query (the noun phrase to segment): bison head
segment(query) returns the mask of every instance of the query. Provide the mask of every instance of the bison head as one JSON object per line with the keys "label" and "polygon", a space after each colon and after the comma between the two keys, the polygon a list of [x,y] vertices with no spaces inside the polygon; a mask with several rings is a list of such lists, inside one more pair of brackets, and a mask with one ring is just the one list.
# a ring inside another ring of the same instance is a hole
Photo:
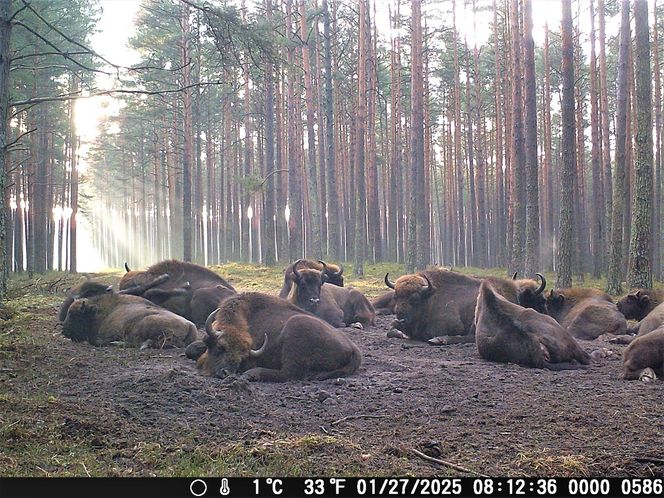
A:
{"label": "bison head", "polygon": [[546,286],[546,279],[542,274],[536,273],[540,280],[540,283],[532,279],[524,279],[516,280],[517,273],[515,272],[513,278],[517,287],[517,300],[519,305],[526,308],[531,308],[541,313],[547,314],[546,299],[543,293]]}
{"label": "bison head", "polygon": [[299,260],[293,267],[293,281],[295,285],[291,292],[295,294],[295,304],[301,308],[314,314],[320,304],[320,294],[322,285],[328,280],[327,274],[323,271],[319,271],[314,269],[298,269]]}
{"label": "bison head", "polygon": [[326,282],[335,285],[342,287],[344,286],[343,271],[343,265],[339,264],[339,266],[333,265],[329,265],[320,259],[318,262],[322,265],[323,269],[323,273],[327,276]]}
{"label": "bison head", "polygon": [[112,286],[88,280],[80,285],[72,289],[63,303],[60,308],[58,318],[59,322],[64,322],[71,305],[77,299],[91,298],[92,297],[101,295],[112,292]]}
{"label": "bison head", "polygon": [[650,298],[649,291],[645,289],[641,289],[624,297],[617,302],[617,306],[619,310],[625,317],[627,319],[641,320],[647,316],[657,304]]}
{"label": "bison head", "polygon": [[96,316],[99,310],[98,306],[86,298],[74,299],[69,307],[63,325],[62,334],[75,342],[81,342],[87,340],[96,328],[95,325]]}
{"label": "bison head", "polygon": [[256,350],[252,349],[252,339],[247,331],[229,327],[225,329],[221,327],[216,319],[219,309],[215,309],[208,317],[205,324],[206,335],[204,341],[207,350],[197,360],[198,368],[208,375],[222,378],[240,371],[242,363],[253,358],[258,358],[265,352],[268,342],[267,333],[262,345]]}
{"label": "bison head", "polygon": [[561,311],[564,306],[565,300],[565,296],[562,292],[556,291],[552,289],[546,298],[546,305],[547,311],[551,314]]}
{"label": "bison head", "polygon": [[385,282],[387,286],[394,290],[396,321],[407,328],[416,318],[424,312],[423,308],[426,304],[427,300],[433,295],[435,288],[427,276],[423,273],[401,276],[396,282],[392,282],[389,278],[389,272],[385,276]]}

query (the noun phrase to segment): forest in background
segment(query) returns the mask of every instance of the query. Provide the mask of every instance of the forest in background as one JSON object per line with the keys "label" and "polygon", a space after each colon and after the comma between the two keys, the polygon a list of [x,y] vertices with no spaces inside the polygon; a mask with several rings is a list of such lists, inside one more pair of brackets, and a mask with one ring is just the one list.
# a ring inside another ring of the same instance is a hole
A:
{"label": "forest in background", "polygon": [[[662,276],[661,155],[662,141],[660,47],[662,9],[653,2],[579,1],[543,2],[524,0],[398,2],[268,0],[244,3],[183,0],[143,0],[131,45],[142,55],[142,62],[126,70],[115,95],[125,102],[118,116],[105,120],[82,173],[77,167],[80,157],[72,103],[86,89],[94,89],[95,72],[109,72],[108,62],[88,47],[100,11],[94,2],[60,0],[36,4],[3,0],[0,19],[11,20],[11,43],[1,51],[8,75],[0,100],[8,119],[4,166],[4,271],[76,270],[76,221],[78,212],[90,219],[95,243],[107,265],[140,267],[171,256],[209,265],[227,261],[259,262],[269,265],[306,256],[354,263],[353,270],[361,275],[364,262],[397,261],[411,271],[431,264],[506,268],[511,272],[557,271],[557,286],[570,286],[572,275],[606,276],[609,291],[619,294],[626,278],[630,287],[649,287]],[[461,8],[491,19],[489,32],[482,44],[468,43],[457,22]],[[562,26],[547,26],[542,47],[533,45],[531,8],[562,9]],[[388,9],[389,26],[376,24],[377,9]],[[606,25],[619,17],[620,31],[607,36]]]}

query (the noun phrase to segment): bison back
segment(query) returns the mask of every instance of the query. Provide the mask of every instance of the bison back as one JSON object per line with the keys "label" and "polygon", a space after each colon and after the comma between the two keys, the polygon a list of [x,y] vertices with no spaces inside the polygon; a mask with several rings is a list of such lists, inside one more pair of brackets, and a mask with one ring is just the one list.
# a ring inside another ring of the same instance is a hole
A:
{"label": "bison back", "polygon": [[305,315],[297,315],[290,318],[285,324],[281,335],[282,345],[282,371],[288,378],[321,380],[350,375],[358,369],[361,363],[361,353],[355,344],[340,331],[313,317]]}

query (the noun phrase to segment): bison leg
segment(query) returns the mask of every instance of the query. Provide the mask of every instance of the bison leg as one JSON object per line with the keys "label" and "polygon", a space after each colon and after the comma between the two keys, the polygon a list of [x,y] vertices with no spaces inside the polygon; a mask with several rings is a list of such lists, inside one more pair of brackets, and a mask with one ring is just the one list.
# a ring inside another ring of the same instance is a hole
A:
{"label": "bison leg", "polygon": [[149,282],[143,285],[139,285],[118,291],[119,294],[124,294],[141,296],[148,290],[160,285],[170,279],[170,275],[166,273],[167,274],[163,274]]}
{"label": "bison leg", "polygon": [[290,379],[282,370],[272,369],[261,367],[256,367],[245,371],[241,377],[248,381],[278,382],[284,382]]}
{"label": "bison leg", "polygon": [[463,336],[439,336],[431,338],[427,342],[433,345],[444,345],[459,344],[475,342],[475,335],[465,335]]}

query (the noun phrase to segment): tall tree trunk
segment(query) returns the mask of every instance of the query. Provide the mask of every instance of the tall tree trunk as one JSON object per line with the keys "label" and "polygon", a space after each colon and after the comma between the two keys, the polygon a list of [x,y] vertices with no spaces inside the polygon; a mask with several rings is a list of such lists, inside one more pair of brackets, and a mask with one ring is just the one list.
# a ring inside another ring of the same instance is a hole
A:
{"label": "tall tree trunk", "polygon": [[303,41],[302,46],[302,65],[304,73],[305,100],[307,125],[307,153],[308,175],[308,186],[309,218],[311,239],[309,244],[314,254],[322,258],[323,252],[320,223],[320,215],[318,189],[318,176],[316,166],[316,137],[315,108],[313,82],[313,72],[311,64],[311,48],[306,40],[309,40],[306,10],[304,0],[301,0],[299,5],[300,13],[300,37]]}
{"label": "tall tree trunk", "polygon": [[[613,210],[611,157],[610,152],[609,126],[608,91],[606,60],[605,12],[604,0],[598,0],[599,56],[599,76],[601,130],[602,146],[602,161],[601,168],[603,175],[603,186],[605,194],[606,212],[606,239],[607,243],[611,237],[612,215]],[[608,255],[608,250],[604,253]]]}
{"label": "tall tree trunk", "polygon": [[635,0],[634,5],[635,37],[635,55],[634,59],[635,69],[636,90],[635,94],[637,110],[637,131],[635,143],[635,179],[633,201],[632,236],[630,246],[631,255],[628,282],[631,288],[652,288],[652,254],[651,241],[652,219],[653,173],[652,105],[652,84],[648,16],[648,4],[646,0]]}
{"label": "tall tree trunk", "polygon": [[184,134],[184,151],[182,163],[183,178],[182,183],[182,207],[183,261],[192,261],[192,229],[193,225],[192,212],[192,188],[191,175],[193,159],[193,126],[191,78],[189,8],[188,4],[182,4],[182,47],[183,85],[184,89],[182,93],[183,102]]}
{"label": "tall tree trunk", "polygon": [[423,41],[421,5],[421,0],[411,0],[412,41],[411,56],[412,60],[411,81],[411,133],[410,164],[412,184],[410,202],[411,210],[409,224],[409,244],[413,254],[409,250],[409,256],[407,264],[407,271],[411,272],[416,269],[423,269],[430,260],[428,209],[425,192],[424,155],[423,88]]}
{"label": "tall tree trunk", "polygon": [[629,2],[623,1],[621,5],[621,21],[618,66],[617,97],[615,170],[613,181],[613,191],[611,233],[611,239],[607,280],[607,292],[616,295],[622,293],[623,261],[623,215],[626,194],[625,189],[627,124],[626,116],[627,112],[628,73],[627,66],[630,35],[629,16]]}
{"label": "tall tree trunk", "polygon": [[563,82],[562,105],[562,161],[560,177],[561,187],[560,202],[559,238],[557,261],[557,287],[571,287],[573,226],[574,213],[573,184],[576,166],[574,90],[574,63],[573,32],[571,6],[571,0],[562,0],[562,76]]}
{"label": "tall tree trunk", "polygon": [[[590,17],[591,25],[590,40],[591,44],[590,69],[591,128],[591,137],[592,191],[592,199],[590,212],[591,216],[591,237],[592,245],[591,249],[592,259],[592,272],[593,278],[599,278],[604,268],[604,261],[605,243],[604,232],[606,224],[605,219],[605,211],[601,207],[605,206],[604,193],[601,171],[601,154],[600,141],[599,96],[597,81],[597,70],[595,44],[595,26],[594,1],[590,0]],[[601,144],[603,147],[609,144]]]}
{"label": "tall tree trunk", "polygon": [[464,166],[461,145],[462,126],[461,125],[461,98],[460,81],[459,77],[460,71],[458,43],[458,35],[456,25],[456,0],[453,0],[452,6],[453,12],[453,46],[454,68],[454,106],[455,112],[454,116],[455,126],[454,151],[456,170],[456,200],[457,214],[456,221],[458,229],[456,233],[457,236],[456,265],[461,266],[466,266],[466,229],[464,219]]}
{"label": "tall tree trunk", "polygon": [[367,81],[368,77],[367,64],[368,41],[366,36],[368,23],[367,18],[368,0],[360,0],[359,11],[359,35],[358,50],[359,54],[358,65],[358,104],[356,118],[356,124],[355,143],[356,147],[355,162],[355,183],[356,195],[354,263],[354,274],[361,277],[364,273],[363,266],[366,248],[366,200],[365,177],[365,126],[367,118]]}
{"label": "tall tree trunk", "polygon": [[518,0],[511,0],[512,58],[512,112],[511,155],[510,161],[512,174],[511,202],[513,203],[513,232],[511,270],[522,272],[525,268],[525,235],[526,219],[525,184],[525,152],[523,114],[523,77],[521,65],[522,58]]}
{"label": "tall tree trunk", "polygon": [[[296,72],[294,48],[292,42],[287,48],[288,82],[288,148],[289,190],[288,207],[290,212],[288,221],[289,231],[289,259],[293,261],[302,257],[303,253],[302,208],[301,179],[302,175],[299,158],[300,145],[297,132],[297,124],[301,117],[299,101],[299,95],[296,95],[296,84],[299,80]],[[292,9],[292,0],[286,0],[286,26],[289,34],[293,32]]]}
{"label": "tall tree trunk", "polygon": [[539,233],[540,229],[539,214],[539,188],[537,154],[537,108],[534,45],[532,34],[533,27],[532,22],[532,5],[531,0],[524,0],[524,35],[523,39],[524,47],[525,109],[525,163],[526,185],[526,228],[525,275],[534,277],[536,272],[540,271],[540,240]]}
{"label": "tall tree trunk", "polygon": [[322,4],[324,23],[324,65],[325,95],[324,104],[325,110],[326,156],[327,178],[328,219],[329,249],[329,257],[334,260],[342,259],[342,253],[340,241],[339,202],[338,204],[335,149],[334,130],[334,112],[331,40],[331,26],[328,0],[323,0]]}
{"label": "tall tree trunk", "polygon": [[662,191],[661,177],[662,163],[661,156],[662,134],[661,70],[659,66],[659,35],[657,9],[657,1],[653,0],[654,21],[653,38],[653,77],[655,84],[654,94],[655,104],[655,131],[656,143],[655,147],[653,211],[653,227],[652,236],[653,248],[652,252],[653,256],[653,278],[657,280],[661,280],[662,274],[662,257],[661,253],[662,243],[661,219]]}
{"label": "tall tree trunk", "polygon": [[[266,64],[265,99],[265,135],[266,147],[265,160],[266,164],[265,168],[265,172],[267,180],[265,189],[265,212],[262,218],[264,220],[263,239],[263,262],[267,267],[276,264],[275,238],[275,219],[278,215],[275,209],[275,179],[274,148],[275,144],[274,127],[274,67],[270,59]],[[272,21],[272,0],[265,0],[265,6],[268,20]]]}

